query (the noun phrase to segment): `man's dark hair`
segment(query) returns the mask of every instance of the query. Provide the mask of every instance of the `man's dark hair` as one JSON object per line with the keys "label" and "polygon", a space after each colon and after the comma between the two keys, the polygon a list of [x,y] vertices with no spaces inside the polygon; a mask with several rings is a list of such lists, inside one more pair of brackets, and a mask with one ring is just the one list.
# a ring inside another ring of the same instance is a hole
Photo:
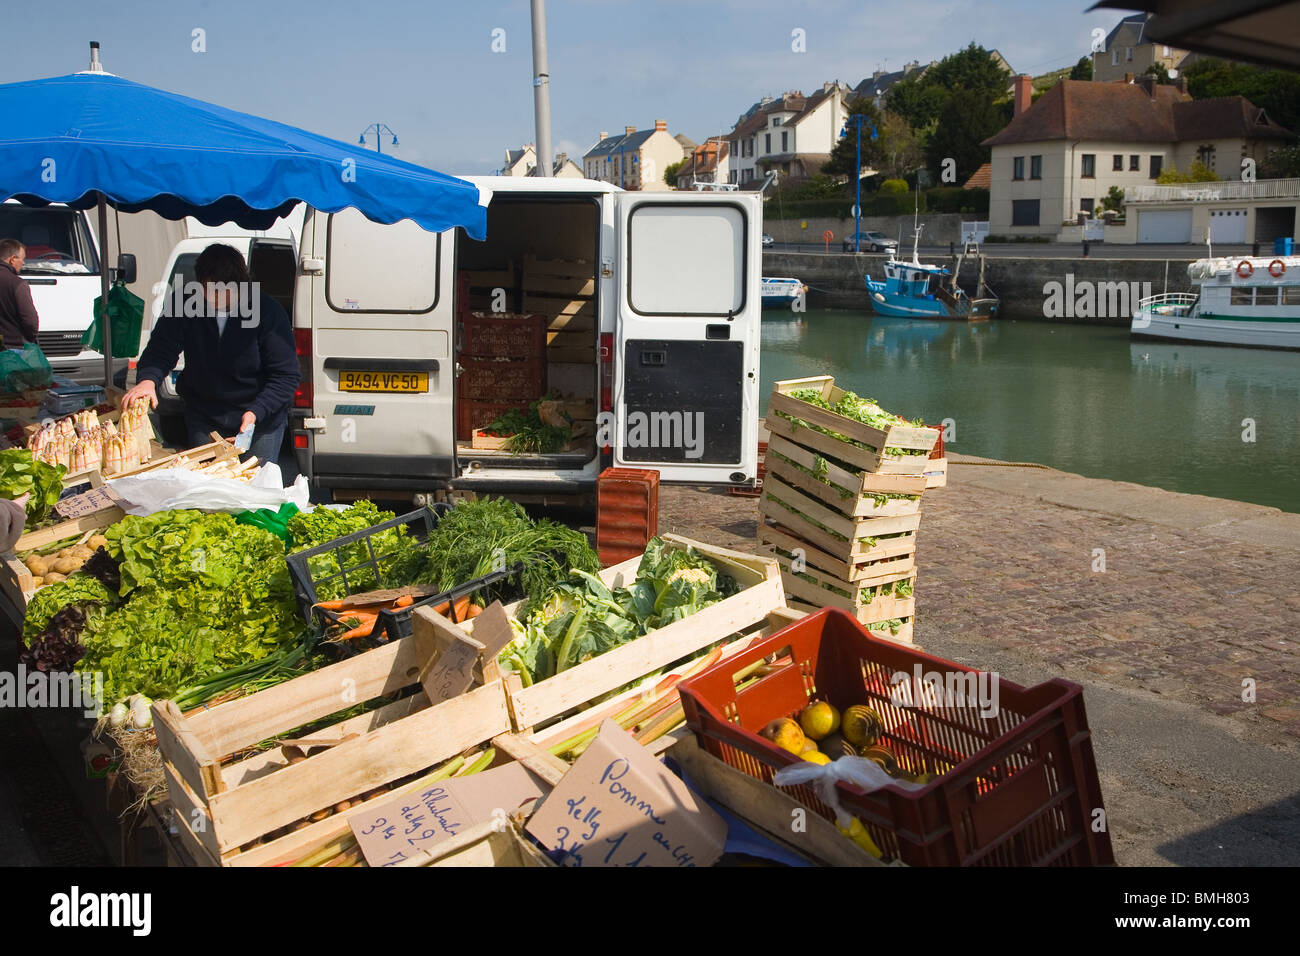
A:
{"label": "man's dark hair", "polygon": [[0,241],[0,262],[24,252],[25,248],[24,244],[18,240],[14,239],[4,239]]}
{"label": "man's dark hair", "polygon": [[205,248],[195,261],[195,276],[200,283],[232,283],[249,281],[249,274],[244,259],[238,250],[228,244],[214,243]]}

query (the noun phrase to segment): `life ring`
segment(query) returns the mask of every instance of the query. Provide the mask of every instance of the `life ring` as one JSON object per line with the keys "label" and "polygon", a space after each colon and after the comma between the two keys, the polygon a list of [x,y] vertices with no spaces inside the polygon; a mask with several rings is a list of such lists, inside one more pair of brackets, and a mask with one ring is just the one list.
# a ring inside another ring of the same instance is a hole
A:
{"label": "life ring", "polygon": [[1275,259],[1269,264],[1268,271],[1272,277],[1277,278],[1281,277],[1286,271],[1285,263],[1279,259]]}
{"label": "life ring", "polygon": [[1242,259],[1239,263],[1236,269],[1237,275],[1243,279],[1251,277],[1253,273],[1253,265],[1247,260]]}

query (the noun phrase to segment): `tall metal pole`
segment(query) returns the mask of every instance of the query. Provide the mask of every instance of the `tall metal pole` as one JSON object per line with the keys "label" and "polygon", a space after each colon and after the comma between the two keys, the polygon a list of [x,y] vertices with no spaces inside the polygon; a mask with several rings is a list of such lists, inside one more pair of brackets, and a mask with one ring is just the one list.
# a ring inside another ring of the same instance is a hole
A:
{"label": "tall metal pole", "polygon": [[531,13],[534,74],[533,78],[538,165],[538,175],[549,177],[553,175],[551,146],[550,106],[549,99],[549,74],[545,20],[545,0],[531,0]]}
{"label": "tall metal pole", "polygon": [[861,185],[861,142],[862,120],[861,113],[855,116],[857,153],[855,178],[856,182],[855,231],[854,249],[855,253],[860,251]]}
{"label": "tall metal pole", "polygon": [[100,191],[97,202],[101,283],[101,307],[98,315],[101,333],[101,343],[104,355],[105,387],[106,391],[114,385],[111,325],[108,315],[108,295],[110,286],[107,241],[107,208],[105,195]]}

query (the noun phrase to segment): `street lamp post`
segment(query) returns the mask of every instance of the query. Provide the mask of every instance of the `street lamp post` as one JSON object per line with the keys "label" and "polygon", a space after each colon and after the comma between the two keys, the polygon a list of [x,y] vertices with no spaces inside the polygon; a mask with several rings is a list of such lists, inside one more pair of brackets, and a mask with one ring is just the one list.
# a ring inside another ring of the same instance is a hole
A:
{"label": "street lamp post", "polygon": [[856,159],[855,172],[856,200],[854,209],[855,217],[855,229],[853,247],[855,253],[859,251],[861,207],[861,134],[864,123],[870,126],[872,139],[876,139],[878,135],[875,126],[862,114],[858,113],[850,116],[840,134],[841,139],[846,137],[850,126],[854,127],[856,139]]}
{"label": "street lamp post", "polygon": [[386,124],[380,123],[373,123],[362,132],[358,142],[361,145],[365,145],[366,136],[373,132],[375,137],[376,148],[378,152],[382,154],[382,135],[386,133],[392,137],[391,141],[391,145],[395,146],[399,145],[396,135]]}

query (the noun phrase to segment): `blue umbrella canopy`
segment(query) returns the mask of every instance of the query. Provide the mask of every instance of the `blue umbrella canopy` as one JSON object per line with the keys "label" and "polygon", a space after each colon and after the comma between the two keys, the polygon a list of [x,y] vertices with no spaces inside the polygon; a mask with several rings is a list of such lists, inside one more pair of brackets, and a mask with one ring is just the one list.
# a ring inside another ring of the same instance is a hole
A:
{"label": "blue umbrella canopy", "polygon": [[12,197],[28,204],[61,202],[83,210],[97,205],[101,194],[109,205],[126,212],[150,210],[172,220],[192,215],[209,226],[231,221],[246,229],[266,229],[300,201],[327,213],[353,207],[371,220],[386,224],[409,218],[431,232],[461,226],[475,239],[485,238],[487,200],[472,183],[279,123],[154,88],[101,72],[87,72],[0,86],[0,201]]}

